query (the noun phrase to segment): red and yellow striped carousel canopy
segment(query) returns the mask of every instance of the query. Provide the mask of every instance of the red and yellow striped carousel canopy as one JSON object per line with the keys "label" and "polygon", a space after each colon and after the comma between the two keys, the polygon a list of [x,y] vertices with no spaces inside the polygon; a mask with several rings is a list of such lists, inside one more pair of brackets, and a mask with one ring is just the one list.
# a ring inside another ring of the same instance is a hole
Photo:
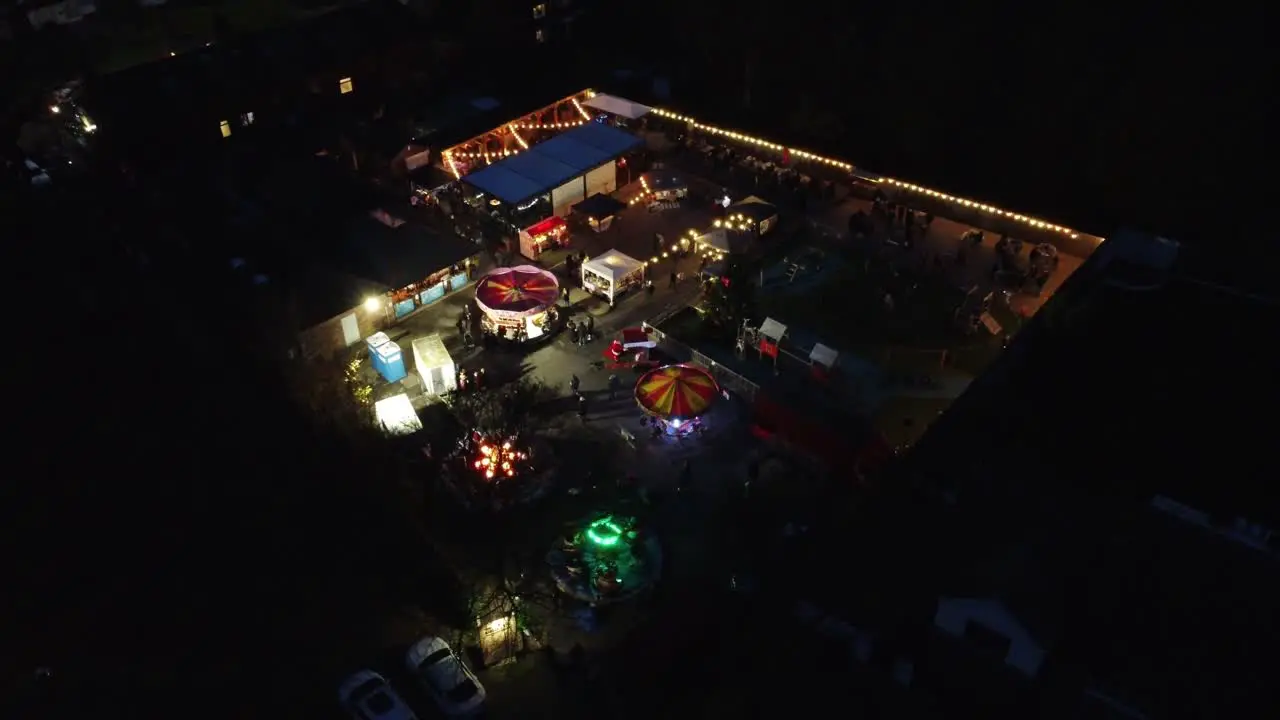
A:
{"label": "red and yellow striped carousel canopy", "polygon": [[713,377],[703,369],[688,365],[672,365],[653,370],[641,376],[636,386],[635,395],[638,404],[645,412],[666,419],[686,419],[695,417],[707,411],[719,393],[718,387]]}
{"label": "red and yellow striped carousel canopy", "polygon": [[559,291],[557,278],[548,271],[531,266],[519,266],[511,268],[503,268],[493,271],[479,281],[475,293],[476,302],[484,309],[505,313],[521,314],[536,312],[555,304]]}

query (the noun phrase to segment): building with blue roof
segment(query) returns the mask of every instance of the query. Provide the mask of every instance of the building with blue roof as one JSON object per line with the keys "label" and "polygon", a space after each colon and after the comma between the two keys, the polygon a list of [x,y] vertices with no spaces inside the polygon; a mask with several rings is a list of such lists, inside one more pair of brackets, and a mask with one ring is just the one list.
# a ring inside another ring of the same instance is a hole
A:
{"label": "building with blue roof", "polygon": [[587,123],[463,177],[465,183],[511,208],[506,215],[520,227],[553,215],[566,216],[573,205],[594,194],[610,194],[617,188],[616,169],[617,159],[643,144],[641,138],[629,132],[602,123]]}

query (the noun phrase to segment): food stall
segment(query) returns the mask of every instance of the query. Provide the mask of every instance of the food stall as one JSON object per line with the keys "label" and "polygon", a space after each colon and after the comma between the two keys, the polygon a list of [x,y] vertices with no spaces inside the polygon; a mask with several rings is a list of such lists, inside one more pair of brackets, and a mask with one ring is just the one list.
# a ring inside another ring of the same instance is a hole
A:
{"label": "food stall", "polygon": [[654,200],[678,200],[687,197],[689,190],[688,182],[682,174],[669,170],[653,170],[641,174],[640,181],[644,193]]}
{"label": "food stall", "polygon": [[552,216],[521,230],[519,234],[520,254],[531,260],[537,260],[544,251],[568,246],[570,237],[566,223],[562,217]]}
{"label": "food stall", "polygon": [[456,390],[457,382],[457,372],[455,364],[438,333],[429,336],[417,338],[411,343],[416,369],[421,377],[424,393],[440,395]]}
{"label": "food stall", "polygon": [[581,267],[581,280],[583,288],[589,292],[607,298],[611,304],[628,289],[640,286],[644,280],[644,263],[614,249],[583,263]]}
{"label": "food stall", "polygon": [[485,275],[477,284],[475,297],[477,305],[482,313],[481,324],[486,334],[519,342],[540,338],[552,330],[557,319],[555,304],[560,295],[558,280],[553,273],[536,267],[526,265],[510,268],[498,268]]}
{"label": "food stall", "polygon": [[711,262],[723,261],[728,254],[744,252],[749,244],[750,237],[748,233],[725,226],[722,221],[717,220],[715,224],[702,233],[691,235],[694,245],[699,255]]}
{"label": "food stall", "polygon": [[742,231],[746,231],[762,237],[776,227],[778,216],[778,208],[763,199],[755,196],[750,196],[740,201],[732,204],[727,208],[725,221]]}
{"label": "food stall", "polygon": [[584,218],[589,226],[597,233],[606,231],[616,218],[627,208],[626,204],[609,195],[597,193],[578,203],[572,207],[572,212],[579,217]]}

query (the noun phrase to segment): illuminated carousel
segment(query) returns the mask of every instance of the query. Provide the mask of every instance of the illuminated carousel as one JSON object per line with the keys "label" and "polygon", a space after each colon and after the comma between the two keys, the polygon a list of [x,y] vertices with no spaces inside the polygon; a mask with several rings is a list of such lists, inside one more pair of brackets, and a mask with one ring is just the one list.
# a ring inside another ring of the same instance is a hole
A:
{"label": "illuminated carousel", "polygon": [[715,379],[704,369],[690,365],[671,365],[652,370],[641,376],[635,388],[635,397],[638,405],[652,421],[655,435],[682,436],[702,430],[700,418],[710,409],[720,392]]}
{"label": "illuminated carousel", "polygon": [[499,268],[482,277],[476,287],[475,300],[482,314],[481,325],[485,333],[501,339],[524,342],[541,338],[553,330],[559,317],[555,305],[560,293],[558,281],[551,272],[532,266],[519,266],[511,268]]}
{"label": "illuminated carousel", "polygon": [[577,599],[595,605],[614,603],[632,598],[653,585],[660,575],[662,568],[662,551],[657,538],[638,523],[635,518],[618,515],[597,515],[575,531],[561,538],[547,557],[553,579],[561,591]]}
{"label": "illuminated carousel", "polygon": [[461,438],[447,466],[449,483],[460,501],[468,507],[483,506],[498,510],[511,505],[530,501],[540,496],[547,490],[549,477],[534,461],[543,454],[537,453],[517,435],[504,436],[486,435],[476,430]]}

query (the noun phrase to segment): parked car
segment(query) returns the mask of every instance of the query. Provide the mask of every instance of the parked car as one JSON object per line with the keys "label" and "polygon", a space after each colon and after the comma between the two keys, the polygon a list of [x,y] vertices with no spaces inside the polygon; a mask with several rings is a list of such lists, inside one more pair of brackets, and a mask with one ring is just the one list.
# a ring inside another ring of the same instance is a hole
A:
{"label": "parked car", "polygon": [[370,670],[362,670],[347,678],[340,686],[339,691],[340,701],[349,714],[357,720],[417,720],[416,715],[390,685],[384,677]]}
{"label": "parked car", "polygon": [[475,676],[444,640],[433,636],[426,636],[408,649],[406,660],[409,671],[416,677],[446,715],[463,716],[478,713],[483,707],[486,695],[483,687]]}

